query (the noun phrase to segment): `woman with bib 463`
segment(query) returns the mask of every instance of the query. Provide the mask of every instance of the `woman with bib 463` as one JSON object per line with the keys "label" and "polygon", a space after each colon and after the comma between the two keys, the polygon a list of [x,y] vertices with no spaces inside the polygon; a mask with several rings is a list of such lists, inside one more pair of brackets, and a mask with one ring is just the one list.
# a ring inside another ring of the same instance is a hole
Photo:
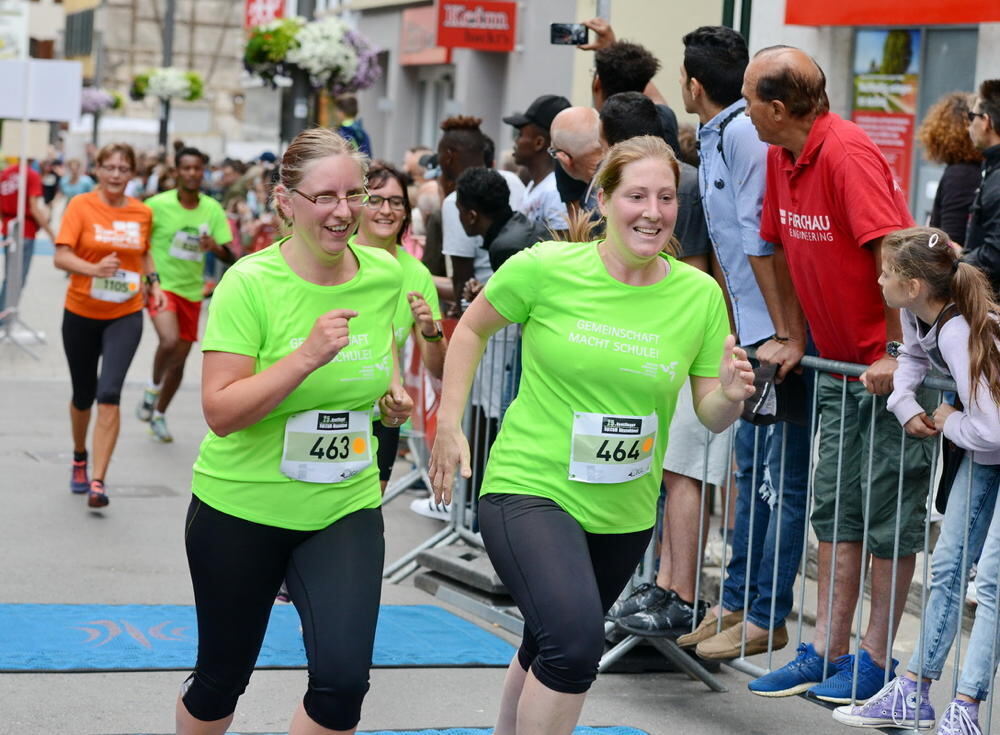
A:
{"label": "woman with bib 463", "polygon": [[399,298],[400,266],[387,252],[350,244],[365,197],[366,160],[332,131],[316,128],[299,134],[284,153],[275,194],[279,212],[292,231],[291,236],[238,261],[226,274],[215,291],[203,343],[202,405],[209,428],[195,465],[186,529],[186,545],[198,617],[198,660],[177,702],[177,732],[186,735],[224,734],[253,670],[276,593],[285,579],[300,616],[309,668],[308,690],[290,722],[290,734],[354,733],[367,689],[380,595],[384,548],[380,490],[371,418],[376,401],[384,424],[397,427],[407,419],[412,403],[401,386],[393,343],[392,318]]}
{"label": "woman with bib 463", "polygon": [[646,548],[654,524],[668,427],[680,388],[690,374],[695,409],[703,424],[718,433],[735,421],[752,389],[752,368],[730,335],[724,298],[714,279],[670,256],[677,209],[678,163],[662,139],[644,135],[613,146],[597,175],[600,208],[607,220],[607,239],[594,243],[542,243],[513,256],[494,274],[458,324],[446,359],[442,401],[430,472],[437,500],[450,501],[454,469],[469,478],[469,445],[461,430],[461,417],[472,378],[489,336],[512,321],[524,324],[520,391],[508,410],[488,460],[478,515],[487,553],[525,617],[524,639],[508,670],[501,699],[496,735],[569,735],[578,721],[585,694],[594,680],[604,641],[604,614],[619,595]]}

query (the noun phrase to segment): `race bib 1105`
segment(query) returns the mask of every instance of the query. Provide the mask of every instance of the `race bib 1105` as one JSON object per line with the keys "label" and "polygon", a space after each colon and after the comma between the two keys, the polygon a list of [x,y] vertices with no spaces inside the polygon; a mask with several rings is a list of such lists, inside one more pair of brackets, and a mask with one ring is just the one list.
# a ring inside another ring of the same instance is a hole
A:
{"label": "race bib 1105", "polygon": [[99,300],[114,303],[123,303],[133,298],[140,291],[140,273],[123,270],[118,270],[113,276],[103,277],[92,277],[90,297]]}

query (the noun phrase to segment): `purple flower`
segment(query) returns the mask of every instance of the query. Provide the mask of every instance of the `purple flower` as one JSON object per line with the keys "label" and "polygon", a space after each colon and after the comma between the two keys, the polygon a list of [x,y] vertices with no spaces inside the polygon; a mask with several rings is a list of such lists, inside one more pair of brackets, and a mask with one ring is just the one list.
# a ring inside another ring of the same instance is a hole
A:
{"label": "purple flower", "polygon": [[101,89],[93,87],[86,86],[81,89],[81,113],[89,113],[93,114],[112,107],[114,103],[114,97],[109,93]]}
{"label": "purple flower", "polygon": [[345,40],[355,49],[358,59],[358,64],[354,75],[349,79],[335,79],[331,86],[331,91],[335,95],[362,90],[371,87],[381,76],[382,70],[378,62],[379,49],[373,46],[366,38],[356,31],[348,29],[344,35]]}

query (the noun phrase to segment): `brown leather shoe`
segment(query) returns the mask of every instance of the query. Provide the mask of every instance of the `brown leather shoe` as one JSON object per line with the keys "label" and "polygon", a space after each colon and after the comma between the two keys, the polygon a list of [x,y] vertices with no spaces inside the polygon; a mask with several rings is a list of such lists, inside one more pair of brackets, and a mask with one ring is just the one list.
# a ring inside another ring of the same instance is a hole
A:
{"label": "brown leather shoe", "polygon": [[[691,648],[716,635],[718,617],[706,615],[694,631],[677,638],[676,643],[680,648]],[[743,611],[725,613],[722,617],[722,628],[724,629],[743,622]]]}
{"label": "brown leather shoe", "polygon": [[[742,624],[737,624],[724,630],[720,633],[699,643],[696,648],[696,652],[699,657],[710,660],[726,660],[738,658],[741,653]],[[746,640],[744,656],[749,656],[767,652],[768,636]],[[786,626],[781,626],[773,631],[773,650],[778,650],[786,646],[788,642],[788,635]]]}

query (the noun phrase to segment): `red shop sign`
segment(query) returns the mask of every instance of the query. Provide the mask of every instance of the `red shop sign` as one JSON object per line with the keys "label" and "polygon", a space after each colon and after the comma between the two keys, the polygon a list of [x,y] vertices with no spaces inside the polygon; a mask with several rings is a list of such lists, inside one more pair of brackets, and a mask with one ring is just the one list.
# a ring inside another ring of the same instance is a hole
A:
{"label": "red shop sign", "polygon": [[248,29],[271,22],[284,16],[285,0],[245,0],[244,13],[244,28]]}
{"label": "red shop sign", "polygon": [[479,2],[475,0],[438,0],[438,26],[437,45],[445,47],[457,47],[491,51],[510,52],[515,46],[517,6],[515,2]]}

